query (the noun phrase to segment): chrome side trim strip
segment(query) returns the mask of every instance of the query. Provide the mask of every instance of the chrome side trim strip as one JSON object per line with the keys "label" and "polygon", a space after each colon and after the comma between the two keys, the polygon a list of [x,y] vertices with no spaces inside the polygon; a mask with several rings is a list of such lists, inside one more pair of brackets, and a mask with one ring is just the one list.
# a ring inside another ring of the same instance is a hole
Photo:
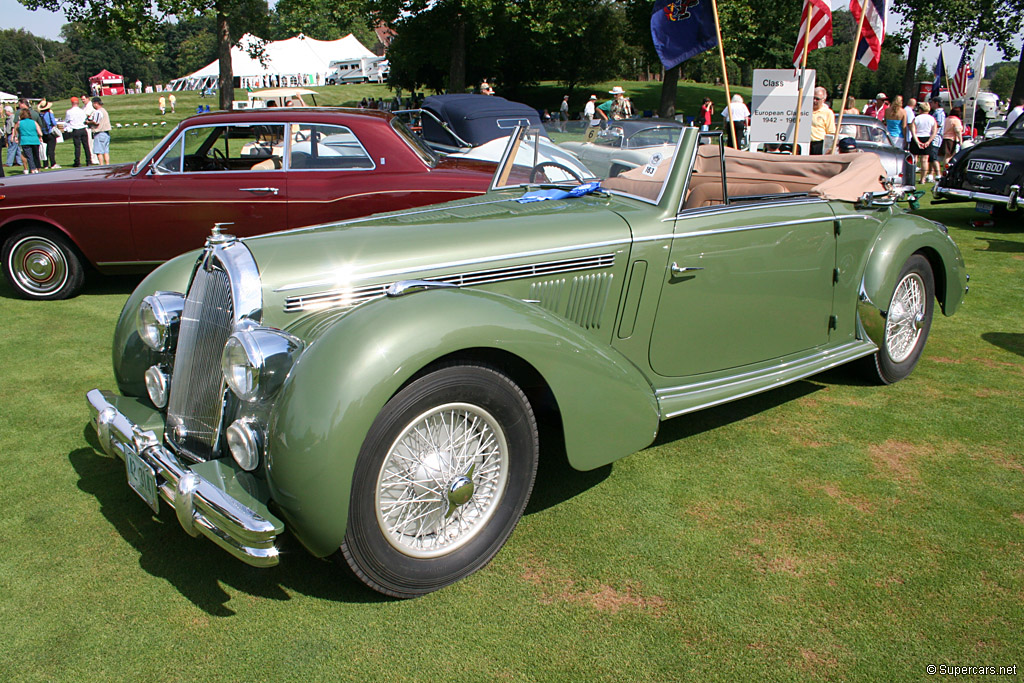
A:
{"label": "chrome side trim strip", "polygon": [[[766,370],[743,373],[722,379],[699,382],[656,390],[658,404],[691,396],[698,401],[681,409],[662,413],[662,420],[749,396],[802,379],[875,352],[878,348],[872,343],[858,340],[772,367]],[[751,384],[751,388],[732,393],[733,388],[746,383]],[[705,401],[699,399],[702,394],[716,397]]]}
{"label": "chrome side trim strip", "polygon": [[[541,250],[500,255],[484,259],[472,259],[412,267],[391,271],[381,271],[364,274],[359,277],[360,281],[382,279],[402,279],[403,275],[460,267],[467,267],[524,258],[546,256],[592,249],[621,246],[631,244],[632,240],[628,238]],[[284,285],[273,291],[279,293],[320,286],[330,286],[338,284],[338,278],[323,278],[316,280]],[[541,266],[544,264],[533,264],[533,266]]]}
{"label": "chrome side trim strip", "polygon": [[[451,286],[475,286],[528,278],[547,277],[566,273],[610,267],[614,265],[615,254],[603,254],[596,256],[588,256],[472,272],[422,278],[416,281],[422,283],[434,283]],[[386,295],[394,283],[383,283],[358,287],[341,288],[307,295],[287,297],[284,306],[285,313],[316,310],[331,307],[350,307]]]}

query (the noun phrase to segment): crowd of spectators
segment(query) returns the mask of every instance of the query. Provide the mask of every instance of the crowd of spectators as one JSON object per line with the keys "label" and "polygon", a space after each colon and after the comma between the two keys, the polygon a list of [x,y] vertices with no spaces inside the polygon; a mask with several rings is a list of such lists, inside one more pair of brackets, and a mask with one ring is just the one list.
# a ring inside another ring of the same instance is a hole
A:
{"label": "crowd of spectators", "polygon": [[53,103],[44,98],[33,105],[25,98],[19,99],[16,106],[6,105],[1,112],[3,132],[0,148],[6,147],[6,153],[0,161],[0,177],[5,175],[4,166],[15,167],[21,166],[23,174],[34,174],[46,169],[59,169],[56,159],[56,145],[69,137],[74,145],[74,166],[87,165],[109,163],[110,119],[100,97],[70,97],[70,106],[60,119],[53,111]]}

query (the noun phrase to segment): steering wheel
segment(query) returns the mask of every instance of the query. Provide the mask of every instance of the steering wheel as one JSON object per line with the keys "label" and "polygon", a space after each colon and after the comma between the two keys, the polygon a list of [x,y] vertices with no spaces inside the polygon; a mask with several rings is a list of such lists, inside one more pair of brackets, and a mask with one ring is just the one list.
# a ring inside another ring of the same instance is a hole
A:
{"label": "steering wheel", "polygon": [[296,142],[303,142],[309,140],[309,131],[299,131],[294,134],[293,141]]}
{"label": "steering wheel", "polygon": [[229,167],[228,161],[226,156],[222,150],[216,147],[212,147],[209,151],[209,156],[207,157],[206,164],[208,166],[208,170],[227,170]]}
{"label": "steering wheel", "polygon": [[[571,179],[582,183],[583,179],[577,172],[560,163],[552,161],[542,161],[532,169],[529,182],[534,183],[538,174],[542,175],[549,182],[559,182]],[[554,177],[548,174],[544,169],[552,169],[558,172]]]}

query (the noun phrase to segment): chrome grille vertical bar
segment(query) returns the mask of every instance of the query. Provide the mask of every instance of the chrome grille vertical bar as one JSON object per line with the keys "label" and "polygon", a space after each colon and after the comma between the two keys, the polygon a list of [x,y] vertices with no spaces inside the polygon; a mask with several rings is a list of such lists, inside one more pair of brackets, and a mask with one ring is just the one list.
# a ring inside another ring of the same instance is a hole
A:
{"label": "chrome grille vertical bar", "polygon": [[220,367],[221,354],[225,343],[233,328],[234,320],[231,284],[227,274],[214,259],[208,257],[197,271],[186,299],[182,316],[168,408],[168,439],[182,454],[197,460],[206,460],[214,455],[219,437],[223,410],[224,383]]}

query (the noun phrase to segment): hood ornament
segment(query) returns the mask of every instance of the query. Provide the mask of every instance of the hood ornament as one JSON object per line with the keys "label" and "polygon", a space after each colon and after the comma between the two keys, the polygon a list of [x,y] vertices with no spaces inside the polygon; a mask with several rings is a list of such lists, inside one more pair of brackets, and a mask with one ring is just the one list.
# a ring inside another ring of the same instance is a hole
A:
{"label": "hood ornament", "polygon": [[218,245],[224,244],[236,241],[236,237],[229,234],[223,234],[221,231],[222,226],[226,226],[233,225],[233,222],[221,222],[214,224],[211,233],[206,242],[207,246]]}

